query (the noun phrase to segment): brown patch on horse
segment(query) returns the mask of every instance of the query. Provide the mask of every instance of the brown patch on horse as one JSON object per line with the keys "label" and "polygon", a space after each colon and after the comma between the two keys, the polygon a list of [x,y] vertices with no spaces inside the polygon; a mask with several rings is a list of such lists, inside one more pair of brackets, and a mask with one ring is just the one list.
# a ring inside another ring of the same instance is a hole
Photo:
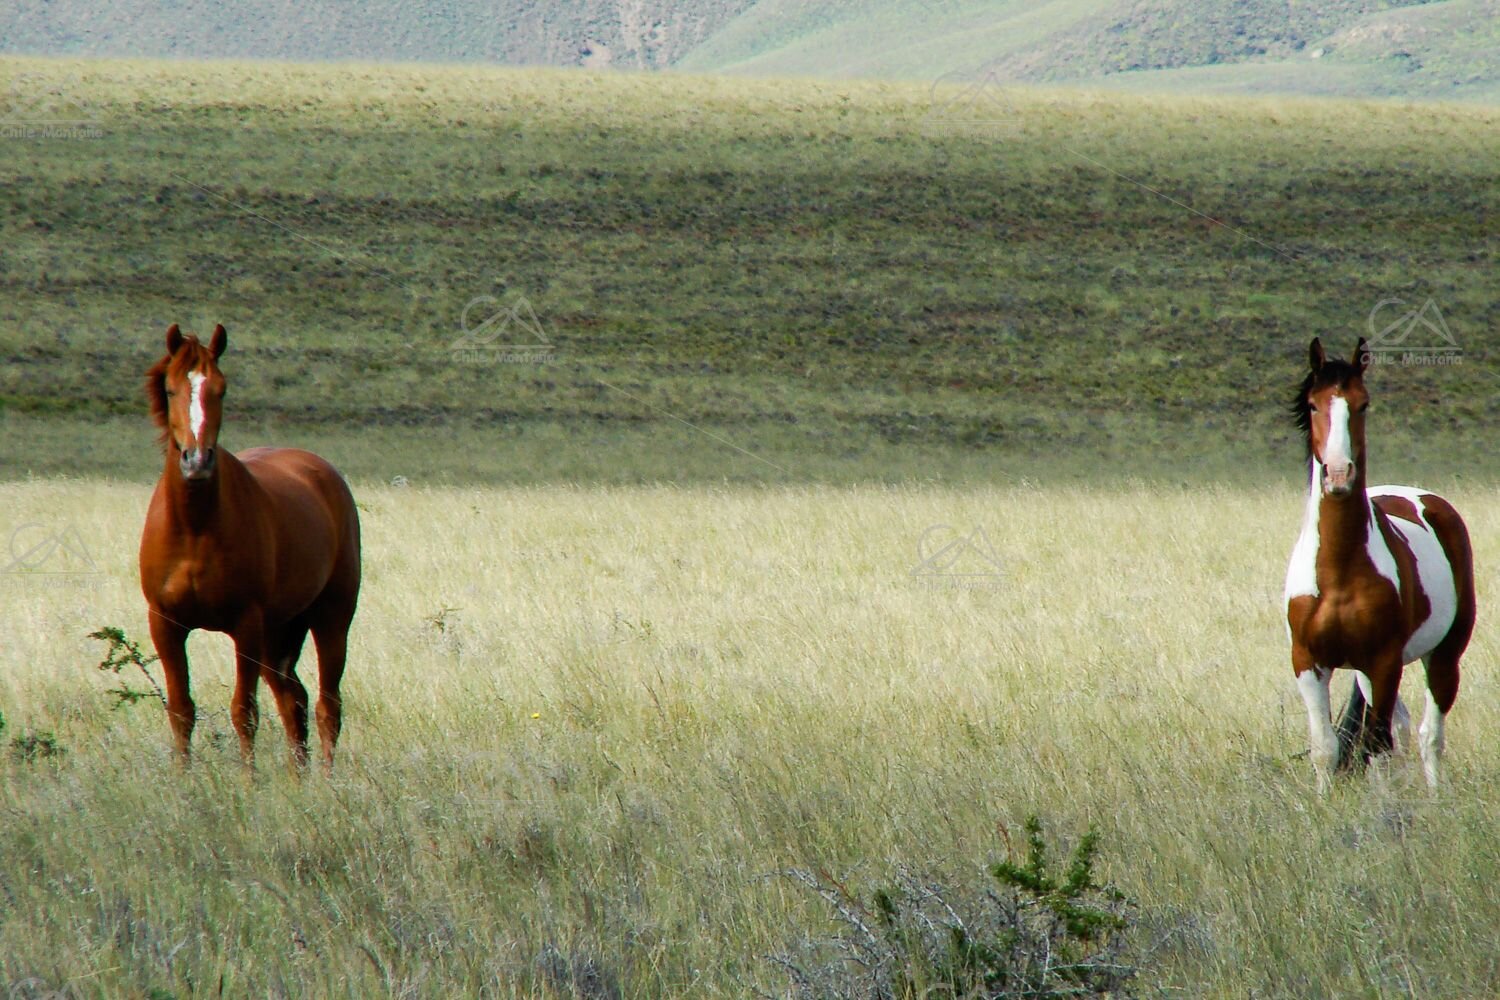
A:
{"label": "brown patch on horse", "polygon": [[1419,526],[1423,525],[1415,504],[1403,497],[1385,495],[1374,498],[1372,502],[1377,509],[1388,516],[1398,517]]}

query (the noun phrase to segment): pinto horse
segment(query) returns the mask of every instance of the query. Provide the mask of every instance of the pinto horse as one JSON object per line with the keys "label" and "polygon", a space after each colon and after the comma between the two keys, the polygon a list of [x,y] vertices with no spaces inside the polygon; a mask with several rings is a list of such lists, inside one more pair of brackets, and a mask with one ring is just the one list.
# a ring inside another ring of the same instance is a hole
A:
{"label": "pinto horse", "polygon": [[253,742],[258,727],[257,684],[263,678],[275,697],[297,768],[307,763],[308,694],[294,670],[307,633],[312,632],[318,656],[319,692],[316,713],[324,766],[329,769],[341,727],[340,681],[345,668],[347,637],[356,606],[361,574],[359,523],[349,487],[331,465],[317,456],[297,449],[255,448],[236,456],[217,446],[225,381],[217,363],[228,341],[223,325],[217,326],[207,347],[173,323],[166,332],[166,353],[147,373],[146,392],[165,453],[165,467],[150,502],[140,548],[141,585],[148,605],[151,636],[165,673],[169,716],[180,761],[187,762],[196,710],[189,689],[186,639],[195,628],[232,635],[236,651],[236,683],[230,710],[245,764],[253,764]]}
{"label": "pinto horse", "polygon": [[[1351,361],[1326,357],[1319,339],[1310,342],[1310,368],[1291,406],[1308,445],[1309,491],[1302,527],[1287,570],[1285,596],[1294,674],[1308,712],[1312,758],[1320,790],[1327,790],[1331,769],[1347,769],[1393,748],[1392,723],[1406,730],[1408,716],[1397,692],[1405,665],[1421,658],[1426,672],[1427,704],[1418,742],[1426,781],[1436,787],[1444,741],[1444,721],[1457,696],[1460,659],[1470,639],[1476,612],[1472,552],[1466,526],[1450,503],[1431,492],[1407,486],[1366,487],[1366,412],[1370,401],[1363,378],[1370,357],[1362,337]],[[1330,721],[1329,684],[1334,668],[1356,670],[1356,682],[1337,731]]]}

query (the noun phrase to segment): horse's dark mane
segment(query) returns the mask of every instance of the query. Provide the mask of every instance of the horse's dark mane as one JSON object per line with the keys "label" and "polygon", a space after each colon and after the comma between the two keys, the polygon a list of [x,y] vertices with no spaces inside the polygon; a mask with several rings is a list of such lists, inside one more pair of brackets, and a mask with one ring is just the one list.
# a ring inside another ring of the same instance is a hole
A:
{"label": "horse's dark mane", "polygon": [[1347,385],[1350,379],[1361,375],[1361,370],[1345,360],[1329,358],[1317,371],[1309,371],[1299,387],[1289,409],[1296,427],[1302,432],[1306,446],[1308,460],[1312,458],[1311,425],[1311,406],[1308,398],[1315,388],[1331,385],[1341,387]]}
{"label": "horse's dark mane", "polygon": [[170,431],[168,417],[167,398],[165,386],[166,372],[172,358],[168,356],[160,360],[147,371],[145,381],[145,388],[152,420],[159,430],[158,444],[165,449]]}

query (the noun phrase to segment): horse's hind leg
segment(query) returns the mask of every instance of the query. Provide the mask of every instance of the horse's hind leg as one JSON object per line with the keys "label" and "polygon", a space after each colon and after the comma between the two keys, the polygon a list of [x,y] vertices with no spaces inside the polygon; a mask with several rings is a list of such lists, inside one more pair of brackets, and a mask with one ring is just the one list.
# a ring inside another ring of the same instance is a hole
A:
{"label": "horse's hind leg", "polygon": [[308,693],[296,675],[295,669],[308,629],[305,623],[298,621],[286,625],[269,650],[270,655],[261,672],[276,700],[295,767],[300,769],[307,763],[308,715]]}
{"label": "horse's hind leg", "polygon": [[1455,702],[1460,680],[1460,660],[1471,638],[1476,617],[1476,601],[1474,585],[1473,555],[1468,533],[1458,514],[1446,502],[1430,496],[1423,499],[1423,509],[1438,538],[1448,562],[1455,588],[1456,603],[1453,622],[1447,633],[1429,655],[1423,658],[1427,682],[1427,709],[1419,731],[1419,745],[1426,779],[1430,787],[1436,788],[1439,779],[1440,761],[1444,748],[1444,725],[1446,716]]}
{"label": "horse's hind leg", "polygon": [[1419,747],[1425,776],[1429,787],[1436,788],[1439,780],[1440,761],[1445,745],[1445,718],[1455,701],[1459,684],[1459,673],[1458,653],[1444,650],[1445,643],[1423,660],[1427,682],[1427,707],[1419,732]]}
{"label": "horse's hind leg", "polygon": [[359,533],[353,502],[344,487],[348,508],[342,549],[328,585],[307,613],[318,656],[319,676],[316,715],[325,772],[331,772],[335,748],[342,726],[342,708],[340,686],[346,663],[348,634],[356,610],[361,579]]}
{"label": "horse's hind leg", "polygon": [[316,710],[316,716],[325,770],[331,770],[335,746],[341,731],[342,713],[339,688],[346,661],[349,618],[313,627],[313,632],[319,663],[319,694]]}

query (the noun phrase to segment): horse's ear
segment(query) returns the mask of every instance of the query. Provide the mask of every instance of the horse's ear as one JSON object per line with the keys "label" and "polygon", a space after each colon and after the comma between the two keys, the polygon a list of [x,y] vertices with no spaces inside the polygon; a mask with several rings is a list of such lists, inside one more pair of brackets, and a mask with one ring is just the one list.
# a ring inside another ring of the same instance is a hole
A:
{"label": "horse's ear", "polygon": [[174,355],[183,343],[183,337],[180,331],[178,324],[174,323],[167,328],[166,335],[166,345],[168,356]]}
{"label": "horse's ear", "polygon": [[225,328],[222,324],[217,324],[214,330],[209,347],[214,359],[217,360],[223,353],[227,345],[227,334]]}
{"label": "horse's ear", "polygon": [[1369,357],[1369,353],[1366,338],[1360,337],[1351,363],[1361,374],[1366,370]]}
{"label": "horse's ear", "polygon": [[1309,349],[1309,356],[1310,366],[1313,372],[1319,371],[1326,361],[1324,350],[1319,338],[1315,337],[1311,342]]}

